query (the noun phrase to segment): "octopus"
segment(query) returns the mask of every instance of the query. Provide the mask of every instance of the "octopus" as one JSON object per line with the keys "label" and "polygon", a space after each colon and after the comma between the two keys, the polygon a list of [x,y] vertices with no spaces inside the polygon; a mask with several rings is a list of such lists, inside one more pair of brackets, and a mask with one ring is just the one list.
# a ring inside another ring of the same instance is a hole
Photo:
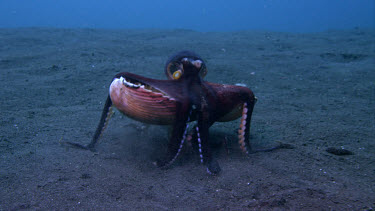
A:
{"label": "octopus", "polygon": [[[109,94],[106,100],[99,123],[91,142],[86,146],[75,143],[67,142],[79,148],[94,150],[113,113],[114,107],[126,116],[143,123],[161,125],[171,125],[172,129],[166,154],[154,163],[158,167],[164,168],[170,166],[179,156],[190,131],[193,131],[193,139],[197,141],[200,161],[205,165],[208,173],[215,175],[222,170],[213,155],[210,147],[209,128],[216,122],[227,122],[241,118],[238,133],[238,141],[240,148],[244,154],[248,154],[260,151],[268,151],[286,147],[282,145],[268,149],[253,150],[250,144],[250,127],[253,110],[257,99],[252,91],[248,88],[243,86],[212,83],[204,80],[207,70],[206,64],[197,53],[189,51],[180,51],[168,59],[164,69],[168,80],[161,80],[153,79],[127,72],[122,72],[115,75],[109,87]],[[188,124],[194,122],[196,124]]]}

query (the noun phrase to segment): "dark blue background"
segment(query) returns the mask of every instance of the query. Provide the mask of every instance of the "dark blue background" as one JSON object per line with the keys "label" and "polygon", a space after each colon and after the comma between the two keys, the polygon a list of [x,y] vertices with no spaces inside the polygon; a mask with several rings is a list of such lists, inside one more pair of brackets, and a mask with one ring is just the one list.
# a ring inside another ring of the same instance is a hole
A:
{"label": "dark blue background", "polygon": [[193,0],[189,1],[173,0],[136,0],[130,1],[120,0],[5,0],[0,0],[0,27],[28,27],[32,26],[43,27],[61,27],[68,28],[72,27],[97,28],[162,28],[167,29],[178,28],[191,29],[201,31],[263,30],[299,32],[310,32],[334,29],[351,29],[355,27],[366,28],[375,28],[374,15],[375,7],[374,0],[240,0]]}

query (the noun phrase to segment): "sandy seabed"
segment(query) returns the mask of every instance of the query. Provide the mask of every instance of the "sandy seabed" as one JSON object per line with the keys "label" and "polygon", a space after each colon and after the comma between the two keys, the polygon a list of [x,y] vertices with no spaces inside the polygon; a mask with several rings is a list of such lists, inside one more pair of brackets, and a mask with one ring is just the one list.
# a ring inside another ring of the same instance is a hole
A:
{"label": "sandy seabed", "polygon": [[[203,33],[186,30],[118,30],[25,28],[21,29],[0,29],[0,104],[1,108],[0,125],[0,210],[37,209],[93,209],[97,210],[126,209],[234,209],[369,210],[375,206],[375,32],[366,30],[332,31],[319,33],[301,34],[256,31]],[[153,78],[164,79],[164,63],[171,54],[184,49],[190,49],[201,55],[208,65],[207,81],[228,84],[243,83],[253,90],[258,99],[253,115],[251,135],[251,142],[254,148],[265,148],[280,142],[291,144],[295,148],[254,154],[246,157],[242,154],[237,143],[238,121],[215,124],[210,130],[213,151],[223,170],[217,177],[208,175],[195,150],[187,146],[175,164],[165,171],[156,167],[151,163],[165,153],[168,141],[168,129],[162,126],[149,126],[130,119],[116,112],[102,138],[96,153],[67,147],[61,142],[70,141],[84,144],[89,143],[98,123],[111,79],[116,73],[126,71]],[[325,150],[330,147],[349,150],[353,155],[334,155]]]}

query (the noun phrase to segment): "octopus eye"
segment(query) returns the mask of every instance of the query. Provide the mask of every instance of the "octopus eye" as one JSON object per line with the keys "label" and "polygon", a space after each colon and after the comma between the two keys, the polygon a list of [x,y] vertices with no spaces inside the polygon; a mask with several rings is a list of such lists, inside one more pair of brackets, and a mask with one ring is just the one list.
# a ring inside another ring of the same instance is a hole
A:
{"label": "octopus eye", "polygon": [[182,71],[180,70],[178,70],[174,72],[173,75],[173,79],[179,79],[182,75]]}

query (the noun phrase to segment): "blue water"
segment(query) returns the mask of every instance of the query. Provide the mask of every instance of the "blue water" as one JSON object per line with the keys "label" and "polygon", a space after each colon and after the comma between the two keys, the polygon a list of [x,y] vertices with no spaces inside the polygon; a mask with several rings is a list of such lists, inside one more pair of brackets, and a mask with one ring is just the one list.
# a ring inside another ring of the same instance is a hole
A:
{"label": "blue water", "polygon": [[196,0],[187,1],[175,0],[162,0],[158,1],[148,0],[127,1],[123,0],[66,0],[62,1],[54,0],[0,0],[0,27],[60,27],[69,28],[73,27],[88,28],[159,28],[168,29],[181,28],[202,31],[264,30],[296,32],[311,32],[328,30],[332,29],[375,28],[374,14],[375,6],[374,0],[244,0],[205,0],[200,1]]}

